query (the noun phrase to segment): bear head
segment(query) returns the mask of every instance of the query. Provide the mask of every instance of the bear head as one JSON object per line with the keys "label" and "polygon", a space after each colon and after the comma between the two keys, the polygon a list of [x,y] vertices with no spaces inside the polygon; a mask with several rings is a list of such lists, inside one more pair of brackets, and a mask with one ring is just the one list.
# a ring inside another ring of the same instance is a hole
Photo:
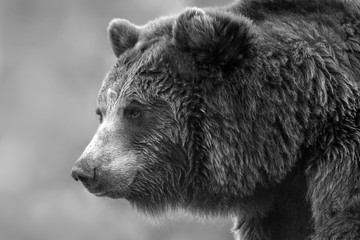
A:
{"label": "bear head", "polygon": [[[74,166],[72,172],[74,178],[81,181],[88,190],[95,195],[113,198],[125,198],[137,207],[153,215],[179,207],[202,213],[219,213],[230,212],[233,205],[242,204],[239,198],[243,200],[271,182],[281,179],[292,165],[291,156],[284,154],[284,147],[264,142],[281,136],[266,128],[268,118],[275,119],[275,111],[270,117],[257,114],[256,97],[259,87],[254,79],[261,71],[258,66],[256,48],[262,37],[252,22],[245,17],[227,12],[190,8],[178,16],[158,19],[143,26],[137,26],[126,20],[115,19],[109,23],[108,32],[111,45],[117,59],[116,63],[103,81],[98,97],[97,112],[100,118],[100,125],[94,137]],[[296,137],[291,142],[293,148]],[[263,107],[267,109],[265,101]],[[258,118],[255,125],[254,118]]]}

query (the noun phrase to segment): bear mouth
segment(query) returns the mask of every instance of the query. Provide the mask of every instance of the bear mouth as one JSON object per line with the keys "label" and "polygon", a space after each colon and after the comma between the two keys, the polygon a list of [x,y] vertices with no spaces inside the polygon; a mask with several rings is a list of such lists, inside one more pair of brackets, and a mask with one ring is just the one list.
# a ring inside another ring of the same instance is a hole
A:
{"label": "bear mouth", "polygon": [[107,195],[108,194],[110,193],[107,192],[100,192],[96,193],[92,193],[97,197],[103,197]]}
{"label": "bear mouth", "polygon": [[114,199],[119,199],[126,198],[127,194],[126,191],[123,192],[111,190],[106,191],[92,192],[91,193],[97,197],[108,197]]}

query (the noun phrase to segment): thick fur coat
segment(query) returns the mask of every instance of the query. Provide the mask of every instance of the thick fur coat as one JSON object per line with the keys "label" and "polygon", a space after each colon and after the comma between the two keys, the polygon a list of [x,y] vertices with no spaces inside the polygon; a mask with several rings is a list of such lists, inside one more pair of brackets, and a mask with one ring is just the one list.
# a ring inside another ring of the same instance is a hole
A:
{"label": "thick fur coat", "polygon": [[118,61],[103,82],[98,99],[98,112],[102,121],[94,138],[74,166],[72,175],[96,195],[127,199],[138,208],[152,215],[157,215],[169,209],[183,208],[200,215],[236,215],[234,230],[235,239],[252,240],[319,240],[336,239],[349,240],[360,239],[360,3],[355,0],[244,0],[227,7],[202,9],[191,8],[176,16],[158,19],[140,27],[125,20],[115,19],[109,25],[110,42]]}

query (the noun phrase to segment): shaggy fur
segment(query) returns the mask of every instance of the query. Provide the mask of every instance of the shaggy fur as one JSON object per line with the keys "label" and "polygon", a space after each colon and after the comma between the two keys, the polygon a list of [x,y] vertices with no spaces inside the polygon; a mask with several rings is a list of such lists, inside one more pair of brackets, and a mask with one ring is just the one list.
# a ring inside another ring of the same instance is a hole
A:
{"label": "shaggy fur", "polygon": [[[81,180],[91,192],[115,198],[124,197],[141,210],[152,215],[160,214],[169,209],[184,208],[200,215],[236,215],[234,230],[235,239],[254,240],[291,240],[360,239],[360,98],[359,94],[360,68],[360,6],[357,1],[323,0],[243,0],[228,7],[203,9],[191,8],[174,17],[158,19],[140,28],[124,20],[113,20],[109,27],[110,40],[118,61],[103,82],[98,99],[98,113],[103,120],[94,141],[76,163],[72,175],[77,180]],[[109,102],[109,89],[115,93]],[[124,156],[133,156],[129,164]]]}

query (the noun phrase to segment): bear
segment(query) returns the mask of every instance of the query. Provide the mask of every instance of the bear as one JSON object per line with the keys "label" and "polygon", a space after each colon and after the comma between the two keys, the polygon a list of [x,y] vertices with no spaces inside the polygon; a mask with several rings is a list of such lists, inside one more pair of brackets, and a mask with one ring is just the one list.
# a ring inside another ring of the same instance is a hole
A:
{"label": "bear", "polygon": [[143,26],[138,26],[124,19],[113,19],[108,26],[109,40],[117,61],[103,80],[98,96],[96,112],[101,120],[98,130],[72,169],[71,175],[96,196],[127,199],[134,207],[147,214],[156,217],[170,210],[183,209],[200,216],[222,216],[235,218],[233,232],[235,239],[250,240],[351,240],[360,239],[360,3],[356,0],[241,0],[227,6],[204,8],[189,8],[176,15],[156,19]]}

